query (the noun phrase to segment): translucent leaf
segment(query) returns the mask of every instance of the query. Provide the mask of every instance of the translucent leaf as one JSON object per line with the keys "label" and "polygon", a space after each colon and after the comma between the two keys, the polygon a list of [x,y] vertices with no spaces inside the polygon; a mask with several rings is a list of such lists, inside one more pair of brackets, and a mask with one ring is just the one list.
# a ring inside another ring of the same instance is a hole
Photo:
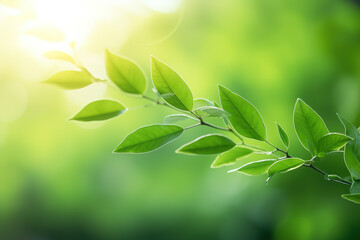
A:
{"label": "translucent leaf", "polygon": [[[229,127],[231,127],[230,124],[229,120],[228,120],[227,116],[225,116],[222,118],[225,125]],[[221,106],[215,102],[214,101],[214,106],[218,108],[221,108]]]}
{"label": "translucent leaf", "polygon": [[145,93],[147,82],[146,84],[146,79],[144,73],[137,64],[130,60],[119,56],[113,53],[106,49],[106,69],[107,75],[111,81],[123,91],[127,93],[133,94],[137,94],[141,95]]}
{"label": "translucent leaf", "polygon": [[346,144],[351,138],[343,134],[335,133],[330,133],[326,135],[319,139],[317,146],[318,156],[320,157],[324,157],[326,153],[338,150]]}
{"label": "translucent leaf", "polygon": [[240,134],[246,137],[263,141],[267,140],[266,139],[266,131],[265,126],[263,120],[261,116],[254,106],[246,100],[240,96],[234,93],[228,89],[220,85],[219,86],[219,90],[221,103],[224,110],[230,114],[228,118],[236,131]]}
{"label": "translucent leaf", "polygon": [[345,163],[353,179],[357,180],[360,179],[360,134],[357,130],[356,127],[344,118],[339,115],[338,116],[345,128],[346,135],[352,138],[353,139],[349,141],[345,147],[344,154]]}
{"label": "translucent leaf", "polygon": [[218,154],[229,150],[235,146],[236,144],[230,139],[222,135],[218,134],[210,134],[198,138],[193,141],[189,143],[184,145],[177,150],[178,153],[193,154]]}
{"label": "translucent leaf", "polygon": [[325,177],[325,179],[329,180],[333,180],[342,181],[342,178],[340,176],[332,174],[327,175],[323,176]]}
{"label": "translucent leaf", "polygon": [[236,169],[229,171],[230,172],[234,172],[234,171],[242,173],[247,175],[252,176],[262,175],[267,173],[270,166],[278,160],[270,159],[268,160],[261,160],[253,162],[248,163]]}
{"label": "translucent leaf", "polygon": [[43,83],[47,83],[55,85],[64,89],[69,90],[79,89],[87,86],[93,83],[92,78],[87,72],[83,71],[65,70],[66,71],[62,71],[55,74],[46,81]]}
{"label": "translucent leaf", "polygon": [[286,159],[280,160],[272,164],[268,170],[268,175],[271,176],[277,173],[284,173],[295,169],[303,165],[305,161],[301,159],[297,158],[288,158]]}
{"label": "translucent leaf", "polygon": [[177,122],[189,120],[193,120],[197,121],[198,119],[192,117],[185,114],[174,114],[172,115],[166,116],[164,119],[164,123],[169,124],[175,123]]}
{"label": "translucent leaf", "polygon": [[350,192],[351,194],[355,194],[360,193],[360,180],[355,180],[352,184],[350,188]]}
{"label": "translucent leaf", "polygon": [[154,57],[151,57],[151,62],[152,80],[156,89],[164,100],[169,104],[178,109],[187,111],[191,111],[193,108],[193,97],[190,89],[187,85],[176,72],[167,65]]}
{"label": "translucent leaf", "polygon": [[356,194],[346,194],[340,195],[345,199],[355,203],[360,204],[360,194],[358,193]]}
{"label": "translucent leaf", "polygon": [[149,152],[155,150],[176,139],[182,134],[183,130],[180,126],[174,125],[150,125],[138,129],[128,135],[113,152],[118,153],[142,153]]}
{"label": "translucent leaf", "polygon": [[253,151],[253,150],[239,146],[236,146],[230,150],[219,155],[218,155],[214,161],[211,166],[213,168],[221,167],[222,166],[231,165],[235,163],[239,159],[249,155],[254,152]]}
{"label": "translucent leaf", "polygon": [[110,100],[99,100],[91,103],[87,105],[82,109],[73,117],[72,116],[71,120],[84,121],[93,121],[106,120],[117,116],[125,112],[126,108],[120,103],[116,101]]}
{"label": "translucent leaf", "polygon": [[289,146],[289,139],[287,134],[283,128],[277,123],[276,123],[278,130],[278,132],[282,142],[287,149]]}
{"label": "translucent leaf", "polygon": [[297,135],[302,145],[314,155],[316,155],[318,151],[317,150],[317,144],[320,138],[329,133],[329,132],[324,122],[320,116],[309,106],[301,99],[297,99],[294,110],[294,124]]}
{"label": "translucent leaf", "polygon": [[201,98],[196,98],[198,99],[194,99],[193,108],[195,109],[206,106],[214,106],[214,103],[207,99]]}
{"label": "translucent leaf", "polygon": [[73,57],[66,53],[61,51],[53,50],[51,51],[45,52],[44,55],[47,58],[51,60],[60,60],[72,63],[72,64],[76,65],[75,61],[74,61]]}
{"label": "translucent leaf", "polygon": [[203,118],[208,117],[224,117],[229,116],[229,113],[226,112],[220,108],[219,108],[212,106],[206,106],[195,109],[194,111],[197,115]]}

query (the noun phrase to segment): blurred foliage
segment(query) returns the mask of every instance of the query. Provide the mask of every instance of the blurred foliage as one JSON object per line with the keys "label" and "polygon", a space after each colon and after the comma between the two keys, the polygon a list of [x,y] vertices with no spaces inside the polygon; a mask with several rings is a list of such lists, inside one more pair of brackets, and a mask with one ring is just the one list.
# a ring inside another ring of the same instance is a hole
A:
{"label": "blurred foliage", "polygon": [[[301,169],[293,174],[279,176],[266,186],[264,177],[251,178],[237,174],[227,174],[225,169],[209,169],[213,158],[176,155],[172,152],[181,144],[191,140],[205,132],[202,128],[186,134],[176,143],[171,143],[168,148],[144,155],[111,155],[112,151],[125,135],[139,126],[160,121],[170,111],[160,107],[130,111],[118,118],[105,123],[74,123],[65,120],[87,103],[103,96],[131,103],[131,107],[139,106],[142,102],[111,88],[107,89],[101,83],[67,93],[41,83],[57,70],[69,68],[68,63],[50,62],[41,55],[49,49],[67,49],[69,44],[50,43],[25,34],[29,29],[36,27],[36,13],[33,8],[34,1],[1,1],[0,12],[0,176],[0,239],[308,239],[360,239],[358,224],[360,210],[358,206],[338,197],[349,189],[322,180],[308,169]],[[142,5],[147,1],[108,1],[81,1],[88,6],[96,7],[98,15],[85,8],[83,12],[89,11],[90,20],[82,39],[66,39],[78,41],[79,58],[95,75],[104,76],[103,49],[108,48],[137,61],[149,76],[149,54],[156,56],[173,66],[193,90],[194,97],[204,97],[217,101],[216,84],[221,83],[253,102],[263,114],[269,136],[276,136],[276,120],[288,133],[296,155],[303,151],[296,140],[291,121],[294,102],[299,96],[315,108],[327,122],[331,130],[344,131],[334,113],[338,112],[360,126],[360,7],[357,1],[324,0],[310,1],[260,0],[184,1],[178,10],[172,13],[161,13]],[[323,160],[325,171],[339,173],[342,177],[348,174],[343,163],[335,155]],[[73,32],[80,33],[85,30],[74,25]],[[280,146],[280,138],[269,139]]]}

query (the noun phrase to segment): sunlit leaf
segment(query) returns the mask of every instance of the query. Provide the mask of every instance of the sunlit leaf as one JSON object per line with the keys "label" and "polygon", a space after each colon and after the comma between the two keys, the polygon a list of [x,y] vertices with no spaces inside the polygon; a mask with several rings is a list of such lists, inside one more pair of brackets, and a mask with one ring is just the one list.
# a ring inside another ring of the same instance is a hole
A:
{"label": "sunlit leaf", "polygon": [[218,154],[229,150],[235,146],[236,144],[230,139],[222,135],[218,134],[210,134],[198,138],[191,142],[181,147],[177,150],[178,153],[193,154]]}
{"label": "sunlit leaf", "polygon": [[249,155],[254,152],[253,151],[253,150],[239,146],[236,146],[230,150],[218,155],[214,161],[211,166],[213,168],[221,167],[222,166],[231,165],[235,163],[239,159]]}
{"label": "sunlit leaf", "polygon": [[342,178],[340,176],[332,174],[327,175],[323,176],[325,177],[325,179],[329,180],[333,180],[342,181]]}
{"label": "sunlit leaf", "polygon": [[317,150],[317,145],[320,138],[329,133],[329,132],[324,122],[320,116],[309,106],[301,99],[297,99],[294,110],[294,124],[297,135],[304,148],[310,151],[312,155],[316,155],[318,151]]}
{"label": "sunlit leaf", "polygon": [[194,99],[193,106],[194,110],[195,109],[206,106],[214,106],[214,103],[207,99],[201,98],[196,98],[198,99]]}
{"label": "sunlit leaf", "polygon": [[271,176],[277,173],[284,173],[295,169],[303,165],[305,161],[301,159],[297,158],[288,158],[286,159],[280,160],[272,164],[268,170],[268,175]]}
{"label": "sunlit leaf", "polygon": [[84,71],[67,70],[63,71],[62,71],[55,74],[46,81],[43,83],[47,83],[55,85],[64,89],[69,90],[79,89],[87,86],[93,83],[92,78],[88,73]]}
{"label": "sunlit leaf", "polygon": [[320,157],[324,157],[326,153],[338,150],[346,144],[351,138],[343,134],[335,133],[330,133],[320,138],[317,145],[318,156]]}
{"label": "sunlit leaf", "polygon": [[174,140],[180,136],[183,132],[183,128],[179,126],[175,125],[150,125],[138,129],[128,135],[113,152],[118,153],[143,153],[152,151],[157,149]]}
{"label": "sunlit leaf", "polygon": [[350,193],[353,194],[360,193],[360,180],[355,180],[352,184],[350,188]]}
{"label": "sunlit leaf", "polygon": [[266,140],[266,131],[265,126],[263,120],[261,116],[254,106],[246,100],[240,96],[234,93],[228,89],[220,85],[219,86],[219,90],[221,103],[224,110],[230,114],[228,118],[236,131],[240,134],[246,137],[263,141]]}
{"label": "sunlit leaf", "polygon": [[177,122],[189,120],[193,120],[197,121],[199,120],[195,118],[185,114],[172,114],[174,115],[169,115],[164,118],[164,123],[169,124],[175,123]]}
{"label": "sunlit leaf", "polygon": [[236,169],[229,171],[230,172],[239,172],[247,175],[252,176],[262,175],[267,173],[270,166],[278,160],[271,159],[267,159],[269,160],[261,160],[253,162],[248,163]]}
{"label": "sunlit leaf", "polygon": [[345,163],[353,179],[357,180],[360,179],[360,134],[357,130],[356,127],[344,118],[339,115],[338,116],[345,128],[346,135],[352,138],[353,139],[349,141],[345,147],[344,154]]}
{"label": "sunlit leaf", "polygon": [[145,93],[147,82],[146,84],[146,79],[144,73],[137,64],[130,60],[117,55],[113,53],[106,49],[106,71],[109,78],[117,86],[123,91],[127,93],[133,94],[137,94],[141,95]]}
{"label": "sunlit leaf", "polygon": [[[222,117],[224,124],[230,128],[230,124],[229,120],[227,116],[223,116],[225,117]],[[221,108],[221,106],[215,102],[214,101],[214,106],[218,108]],[[230,115],[229,112],[228,115]]]}
{"label": "sunlit leaf", "polygon": [[289,138],[287,134],[283,128],[277,123],[276,123],[278,130],[279,135],[282,142],[287,149],[289,146]]}
{"label": "sunlit leaf", "polygon": [[340,195],[345,199],[355,203],[360,204],[360,193],[356,193],[358,194],[346,194]]}
{"label": "sunlit leaf", "polygon": [[151,62],[152,80],[156,89],[164,100],[169,104],[181,110],[190,111],[193,109],[193,97],[190,89],[188,86],[174,70],[167,65],[156,58],[152,56],[151,58]]}
{"label": "sunlit leaf", "polygon": [[99,100],[91,103],[87,105],[82,109],[73,117],[72,116],[71,120],[84,121],[93,121],[106,120],[117,116],[125,112],[126,108],[120,103],[116,101],[110,100]]}
{"label": "sunlit leaf", "polygon": [[61,51],[56,50],[52,50],[52,51],[45,52],[44,55],[47,58],[53,60],[60,60],[72,63],[72,64],[76,65],[75,61],[74,61],[73,57],[66,53]]}
{"label": "sunlit leaf", "polygon": [[212,106],[205,106],[195,109],[194,111],[197,115],[203,118],[208,117],[224,117],[229,116],[229,113],[225,112],[223,109]]}

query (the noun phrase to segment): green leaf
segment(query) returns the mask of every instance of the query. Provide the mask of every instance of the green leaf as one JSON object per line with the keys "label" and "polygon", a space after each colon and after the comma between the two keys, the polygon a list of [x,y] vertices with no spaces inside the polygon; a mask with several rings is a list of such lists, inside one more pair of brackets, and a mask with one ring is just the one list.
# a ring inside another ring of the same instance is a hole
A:
{"label": "green leaf", "polygon": [[222,135],[218,134],[210,134],[198,138],[193,141],[189,143],[184,145],[177,150],[178,153],[191,154],[218,154],[229,150],[235,146],[236,144],[230,139]]}
{"label": "green leaf", "polygon": [[72,116],[71,120],[84,121],[96,121],[109,119],[117,116],[125,112],[127,110],[126,109],[123,105],[116,101],[110,100],[99,100],[91,103],[87,105],[82,109],[73,117]]}
{"label": "green leaf", "polygon": [[248,163],[244,165],[239,168],[229,171],[230,172],[236,171],[247,175],[252,176],[262,175],[267,173],[270,166],[276,162],[278,160],[269,159],[267,160],[262,160]]}
{"label": "green leaf", "polygon": [[44,55],[47,58],[51,60],[60,60],[72,63],[72,64],[76,65],[76,63],[72,56],[64,52],[55,50],[53,50],[51,51],[45,52]]}
{"label": "green leaf", "polygon": [[[224,123],[227,127],[231,128],[230,122],[229,121],[227,117],[228,116],[223,116],[225,117],[222,117]],[[215,107],[220,108],[221,108],[221,106],[215,102],[213,102]],[[228,114],[230,115],[229,112]]]}
{"label": "green leaf", "polygon": [[287,134],[283,128],[277,123],[276,123],[278,130],[278,132],[282,141],[282,142],[287,149],[289,146],[289,139]]}
{"label": "green leaf", "polygon": [[254,106],[246,100],[240,96],[234,93],[228,89],[220,85],[219,86],[219,90],[221,103],[224,110],[230,114],[228,118],[236,131],[240,134],[246,137],[262,141],[266,141],[266,131],[265,126],[263,120],[261,116]]}
{"label": "green leaf", "polygon": [[231,165],[235,163],[239,159],[249,155],[254,152],[253,151],[253,150],[239,146],[236,146],[230,150],[219,155],[218,155],[214,161],[211,166],[213,168],[221,167],[222,166]]}
{"label": "green leaf", "polygon": [[198,99],[194,99],[193,108],[195,109],[206,106],[215,106],[214,103],[207,99],[201,98],[196,98]]}
{"label": "green leaf", "polygon": [[137,64],[130,60],[119,56],[113,53],[106,49],[106,71],[109,78],[118,87],[123,91],[130,94],[137,94],[142,95],[145,93],[147,82],[146,84],[146,79],[144,73]]}
{"label": "green leaf", "polygon": [[177,123],[175,122],[185,121],[191,119],[189,120],[193,120],[197,121],[198,119],[192,117],[185,114],[174,114],[172,115],[166,116],[164,119],[164,123],[168,124]]}
{"label": "green leaf", "polygon": [[194,111],[197,115],[203,118],[208,117],[224,117],[229,116],[229,113],[226,112],[222,109],[217,107],[211,106],[206,106],[195,109]]}
{"label": "green leaf", "polygon": [[174,70],[164,63],[160,61],[156,58],[152,56],[151,59],[151,63],[152,79],[155,87],[160,94],[163,99],[169,104],[178,109],[187,111],[191,111],[193,108],[193,97],[190,89],[188,86]]}
{"label": "green leaf", "polygon": [[73,90],[82,88],[87,86],[93,83],[92,78],[87,72],[83,71],[65,70],[66,71],[62,71],[55,74],[46,81],[43,83],[47,83],[52,84],[67,90]]}
{"label": "green leaf", "polygon": [[157,149],[174,140],[180,136],[183,132],[183,128],[179,126],[175,125],[150,125],[138,129],[128,135],[113,152],[118,153],[143,153],[150,152]]}
{"label": "green leaf", "polygon": [[360,193],[360,180],[355,180],[352,184],[350,188],[350,192],[351,194],[355,194]]}
{"label": "green leaf", "polygon": [[333,180],[342,181],[343,180],[340,176],[332,174],[327,174],[329,175],[325,175],[324,178],[327,180]]}
{"label": "green leaf", "polygon": [[317,149],[317,145],[320,138],[329,133],[329,132],[324,122],[320,116],[309,106],[301,99],[297,99],[294,110],[294,122],[295,130],[300,141],[305,149],[309,150],[312,154],[312,155],[316,155],[318,151]]}
{"label": "green leaf", "polygon": [[304,160],[297,158],[288,158],[286,159],[280,160],[271,165],[269,169],[268,170],[268,174],[270,177],[275,174],[278,173],[284,173],[295,169],[303,165],[305,162]]}
{"label": "green leaf", "polygon": [[360,195],[359,193],[357,194],[345,194],[341,195],[341,197],[352,202],[359,204],[360,202]]}
{"label": "green leaf", "polygon": [[318,156],[320,157],[324,157],[326,153],[338,150],[346,144],[351,138],[343,134],[335,133],[330,133],[320,138],[317,145]]}
{"label": "green leaf", "polygon": [[339,115],[338,116],[345,128],[346,135],[352,138],[353,139],[349,141],[345,147],[344,154],[345,163],[351,175],[352,179],[356,180],[360,179],[360,134],[357,130],[356,127],[344,118]]}

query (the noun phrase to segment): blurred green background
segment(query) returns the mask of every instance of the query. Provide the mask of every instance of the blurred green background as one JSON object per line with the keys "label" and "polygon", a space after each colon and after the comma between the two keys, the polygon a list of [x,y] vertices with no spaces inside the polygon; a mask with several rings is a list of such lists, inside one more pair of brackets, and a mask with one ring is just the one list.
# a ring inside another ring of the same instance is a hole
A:
{"label": "blurred green background", "polygon": [[[69,41],[77,41],[78,57],[97,76],[104,77],[104,49],[108,48],[137,61],[149,76],[149,55],[154,55],[172,66],[191,87],[194,96],[217,100],[217,83],[223,84],[255,104],[264,117],[271,142],[280,145],[274,122],[279,122],[291,135],[291,154],[308,157],[297,140],[292,125],[292,111],[296,98],[300,97],[312,106],[326,121],[330,130],[343,131],[335,113],[341,113],[356,125],[360,125],[360,1],[320,0],[240,0],[211,1],[207,0],[62,0],[0,0],[0,239],[262,239],[360,239],[360,209],[358,205],[341,199],[340,194],[349,192],[347,187],[323,180],[321,175],[304,168],[275,178],[266,186],[264,177],[250,177],[225,172],[231,168],[209,169],[213,157],[199,157],[178,155],[173,152],[179,145],[210,131],[204,127],[187,132],[181,139],[155,152],[142,155],[115,155],[111,153],[128,132],[146,124],[161,123],[163,117],[172,112],[160,106],[131,111],[116,119],[101,123],[79,123],[67,121],[78,109],[90,101],[104,97],[118,99],[129,107],[141,106],[144,102],[101,84],[96,84],[80,90],[64,92],[60,89],[40,83],[59,70],[72,68],[65,63],[49,61],[42,56],[44,52],[53,48],[70,52]],[[336,154],[321,161],[318,166],[329,172],[344,176],[348,174],[340,155]]]}

